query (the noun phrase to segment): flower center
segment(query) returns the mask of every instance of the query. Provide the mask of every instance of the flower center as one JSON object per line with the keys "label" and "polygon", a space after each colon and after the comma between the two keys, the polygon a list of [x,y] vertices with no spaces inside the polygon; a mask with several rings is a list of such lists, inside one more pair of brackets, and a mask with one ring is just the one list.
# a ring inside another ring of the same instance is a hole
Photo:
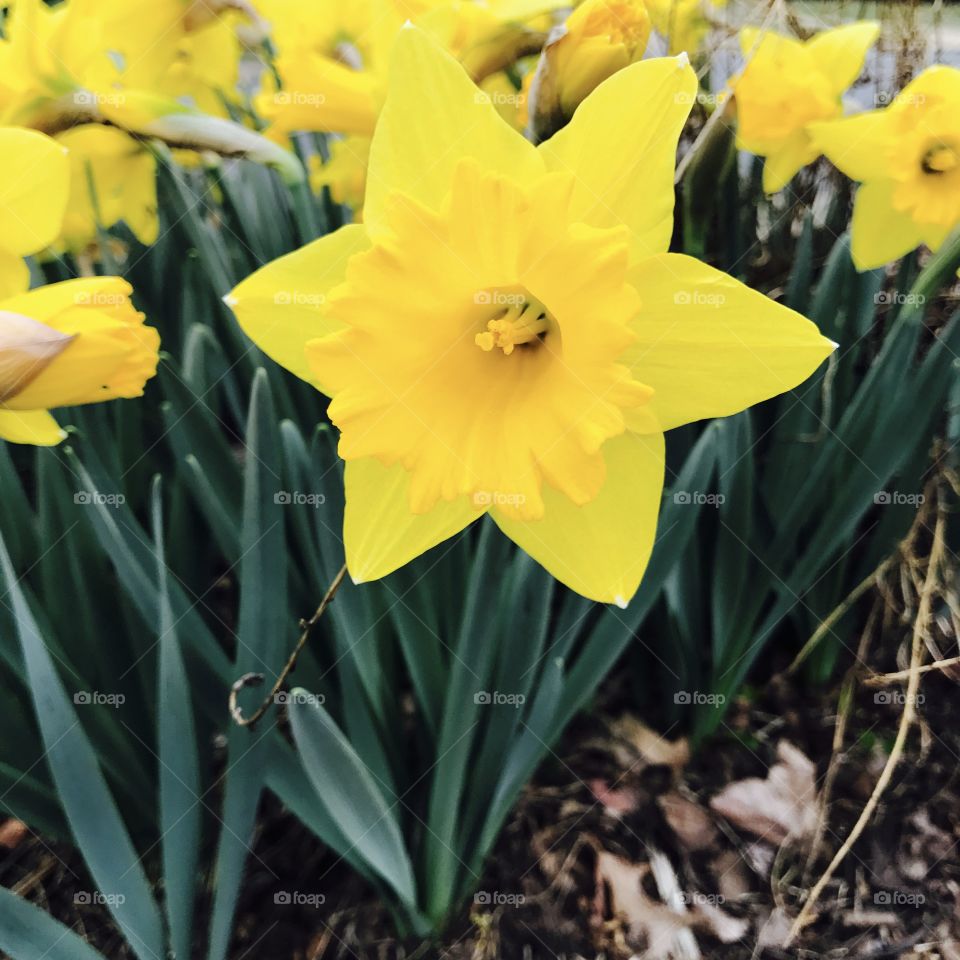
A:
{"label": "flower center", "polygon": [[927,150],[922,159],[921,164],[924,174],[941,174],[951,171],[960,164],[960,158],[955,148],[946,144],[940,143]]}
{"label": "flower center", "polygon": [[534,347],[542,341],[552,325],[551,317],[543,304],[525,292],[494,290],[481,292],[476,298],[479,304],[490,305],[494,315],[487,320],[485,330],[475,335],[475,344],[487,353],[498,347],[508,357],[517,346]]}

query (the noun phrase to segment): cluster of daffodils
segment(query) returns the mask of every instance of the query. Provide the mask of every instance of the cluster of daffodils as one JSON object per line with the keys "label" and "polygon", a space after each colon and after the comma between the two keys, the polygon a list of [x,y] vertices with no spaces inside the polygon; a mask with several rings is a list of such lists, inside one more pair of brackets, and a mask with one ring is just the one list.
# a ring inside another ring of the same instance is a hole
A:
{"label": "cluster of daffodils", "polygon": [[[122,222],[145,245],[157,238],[156,157],[187,164],[239,156],[266,161],[351,209],[354,222],[260,269],[226,297],[245,332],[271,357],[328,396],[346,467],[345,549],[354,581],[385,576],[485,515],[562,582],[594,600],[625,605],[635,593],[652,550],[664,477],[664,432],[691,421],[729,415],[801,384],[835,348],[804,318],[696,260],[667,252],[672,233],[676,150],[700,84],[690,63],[721,13],[724,0],[583,0],[572,9],[560,0],[141,0],[11,0],[0,42],[0,438],[51,445],[64,435],[49,409],[139,394],[156,369],[158,337],[129,303],[130,289],[118,278],[84,279],[30,290],[26,258],[95,250],[101,231]],[[935,249],[960,222],[960,71],[936,66],[920,76],[885,109],[846,117],[843,100],[878,36],[877,24],[860,22],[798,40],[761,27],[740,32],[743,67],[730,81],[739,147],[764,158],[764,189],[776,192],[822,154],[859,182],[853,221],[853,256],[861,269],[881,265],[923,242]]]}
{"label": "cluster of daffodils", "polygon": [[62,282],[29,291],[29,272],[23,258],[49,245],[59,232],[68,206],[70,171],[66,148],[34,130],[0,127],[0,439],[46,446],[57,444],[66,436],[49,409],[139,396],[157,366],[159,337],[155,330],[143,325],[143,315],[131,307],[129,285],[118,277],[99,277]]}

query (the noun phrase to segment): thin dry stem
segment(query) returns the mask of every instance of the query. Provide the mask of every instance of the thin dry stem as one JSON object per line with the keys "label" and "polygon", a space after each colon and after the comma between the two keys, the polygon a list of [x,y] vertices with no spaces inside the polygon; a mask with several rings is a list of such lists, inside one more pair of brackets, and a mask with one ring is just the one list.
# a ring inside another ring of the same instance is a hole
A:
{"label": "thin dry stem", "polygon": [[288,677],[296,667],[297,660],[309,638],[311,631],[334,598],[347,574],[347,567],[345,563],[334,578],[316,611],[308,621],[301,621],[302,631],[297,643],[268,695],[254,713],[249,717],[244,717],[238,702],[238,695],[245,688],[263,684],[264,674],[249,673],[239,678],[232,686],[229,697],[229,707],[232,718],[241,727],[252,727],[261,719],[268,709]]}

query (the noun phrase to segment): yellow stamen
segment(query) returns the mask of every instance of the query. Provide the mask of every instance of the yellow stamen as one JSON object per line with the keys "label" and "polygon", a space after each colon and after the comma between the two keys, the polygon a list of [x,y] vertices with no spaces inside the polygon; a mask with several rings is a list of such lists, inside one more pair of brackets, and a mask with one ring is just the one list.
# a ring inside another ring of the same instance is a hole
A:
{"label": "yellow stamen", "polygon": [[960,158],[954,148],[944,144],[940,144],[929,149],[923,157],[922,166],[924,172],[932,174],[939,174],[951,171],[960,163]]}
{"label": "yellow stamen", "polygon": [[475,344],[488,353],[498,346],[507,357],[513,352],[516,346],[535,342],[548,331],[549,325],[546,310],[536,301],[517,298],[516,302],[512,302],[487,323],[487,330],[476,335]]}

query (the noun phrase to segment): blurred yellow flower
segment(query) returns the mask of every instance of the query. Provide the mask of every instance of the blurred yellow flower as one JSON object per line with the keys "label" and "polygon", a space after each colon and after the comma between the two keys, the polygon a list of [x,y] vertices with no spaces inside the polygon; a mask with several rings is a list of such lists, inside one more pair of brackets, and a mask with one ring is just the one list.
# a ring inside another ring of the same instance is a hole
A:
{"label": "blurred yellow flower", "polygon": [[[700,262],[665,252],[672,234],[674,153],[698,83],[685,58],[640,61],[613,75],[589,96],[561,132],[535,149],[503,120],[458,64],[423,32],[411,27],[401,33],[394,52],[389,95],[373,139],[363,224],[345,227],[257,271],[227,297],[245,331],[274,359],[333,398],[328,413],[341,432],[340,455],[347,461],[344,541],[350,573],[357,582],[381,578],[488,512],[504,532],[570,588],[599,601],[626,604],[636,591],[653,546],[664,475],[664,430],[698,419],[728,414],[796,386],[834,349],[809,321]],[[631,106],[631,122],[623,123],[624,103]]]}
{"label": "blurred yellow flower", "polygon": [[936,250],[960,221],[960,70],[936,65],[919,74],[886,108],[810,127],[815,145],[845,174],[862,183],[856,194],[852,224],[852,257],[861,270],[877,267],[897,258],[923,243]]}
{"label": "blurred yellow flower", "polygon": [[53,243],[59,233],[68,196],[69,170],[66,150],[52,139],[34,131],[21,128],[0,128],[0,298],[26,288],[28,284],[28,270],[22,258],[40,251]]}
{"label": "blurred yellow flower", "polygon": [[0,299],[0,438],[19,443],[54,446],[66,436],[49,409],[142,395],[145,382],[155,374],[160,340],[156,330],[143,325],[143,316],[129,304],[130,285],[118,277],[71,280]]}
{"label": "blurred yellow flower", "polygon": [[539,76],[534,82],[535,109],[539,112],[550,111],[552,104],[543,103],[544,96],[554,101],[563,117],[570,117],[581,101],[602,81],[642,57],[651,33],[651,20],[644,0],[584,0],[567,18],[559,36],[551,41],[544,50]]}
{"label": "blurred yellow flower", "polygon": [[297,131],[333,132],[371,136],[386,94],[389,55],[400,29],[408,19],[419,25],[465,64],[472,76],[479,80],[506,66],[525,53],[530,34],[524,24],[561,5],[563,0],[354,0],[349,4],[336,0],[321,0],[307,5],[298,0],[257,0],[257,8],[270,26],[277,53],[275,65],[281,82],[279,86],[268,78],[264,90],[254,99],[257,111],[270,122],[269,135],[278,141]]}
{"label": "blurred yellow flower", "polygon": [[141,145],[120,130],[95,124],[87,124],[70,129],[59,135],[56,139],[69,150],[70,168],[70,195],[61,235],[62,245],[73,251],[80,251],[97,237],[97,223],[106,230],[123,220],[137,238],[146,245],[154,243],[158,232],[158,221],[154,156]]}
{"label": "blurred yellow flower", "polygon": [[708,13],[711,9],[724,7],[727,0],[645,0],[654,28],[666,41],[669,54],[675,55],[685,52],[692,57],[698,51],[703,40],[710,28],[710,20]]}
{"label": "blurred yellow flower", "polygon": [[357,220],[361,219],[371,141],[369,137],[351,136],[341,139],[333,139],[330,144],[330,158],[325,164],[318,155],[311,156],[309,164],[311,189],[316,193],[320,193],[323,187],[327,187],[334,202],[349,206],[355,211]]}
{"label": "blurred yellow flower", "polygon": [[751,28],[740,31],[741,48],[748,62],[733,87],[737,111],[737,146],[764,158],[763,189],[770,194],[782,189],[802,167],[814,161],[821,153],[812,141],[808,128],[809,123],[840,117],[843,112],[842,95],[862,71],[867,51],[879,35],[879,24],[863,21],[824,31],[805,41]]}

